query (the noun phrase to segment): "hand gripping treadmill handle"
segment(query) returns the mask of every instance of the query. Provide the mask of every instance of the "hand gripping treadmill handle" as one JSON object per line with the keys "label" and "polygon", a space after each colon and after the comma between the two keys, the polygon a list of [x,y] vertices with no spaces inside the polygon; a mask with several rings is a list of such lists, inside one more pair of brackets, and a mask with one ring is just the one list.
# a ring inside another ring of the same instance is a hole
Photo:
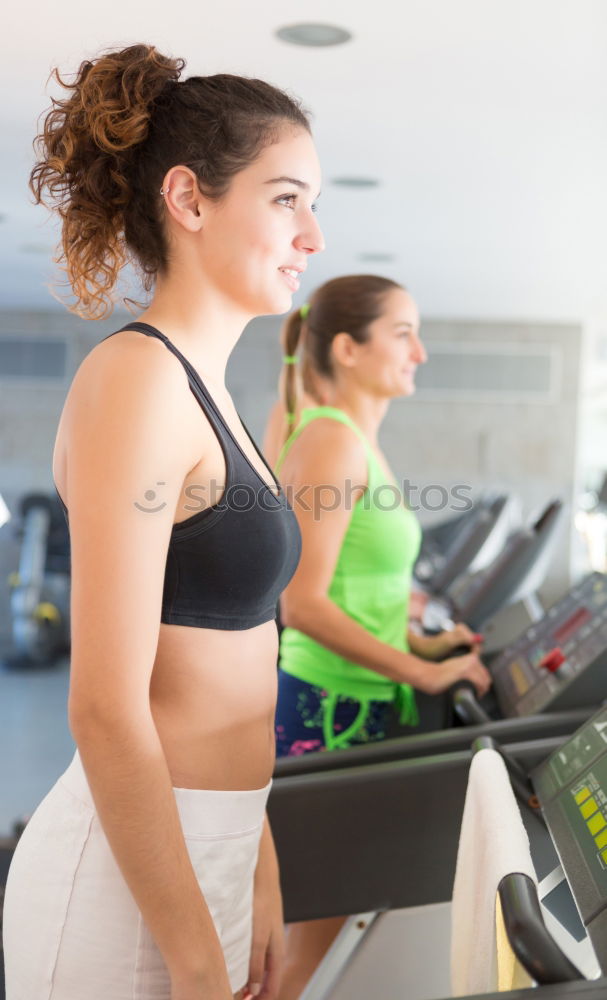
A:
{"label": "hand gripping treadmill handle", "polygon": [[485,724],[491,722],[490,716],[487,714],[478,701],[474,687],[468,680],[455,684],[451,694],[453,709],[458,718],[466,725],[472,725]]}
{"label": "hand gripping treadmill handle", "polygon": [[506,932],[512,949],[518,960],[532,978],[540,985],[552,984],[585,979],[584,977],[561,950],[546,928],[542,915],[536,887],[532,880],[527,875],[520,873],[512,873],[503,877],[499,884],[498,888]]}

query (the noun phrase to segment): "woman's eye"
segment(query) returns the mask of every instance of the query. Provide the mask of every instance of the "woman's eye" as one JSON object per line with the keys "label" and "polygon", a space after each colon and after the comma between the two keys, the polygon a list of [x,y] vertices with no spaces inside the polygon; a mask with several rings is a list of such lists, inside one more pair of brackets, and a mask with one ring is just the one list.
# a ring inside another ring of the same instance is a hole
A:
{"label": "woman's eye", "polygon": [[297,197],[297,194],[288,194],[281,197],[277,199],[277,203],[283,204],[287,204],[289,208],[294,208]]}
{"label": "woman's eye", "polygon": [[[275,200],[277,203],[286,205],[288,207],[294,210],[296,208],[296,204],[298,195],[295,193],[284,195]],[[317,210],[317,204],[315,203],[310,206],[312,212],[315,213]]]}

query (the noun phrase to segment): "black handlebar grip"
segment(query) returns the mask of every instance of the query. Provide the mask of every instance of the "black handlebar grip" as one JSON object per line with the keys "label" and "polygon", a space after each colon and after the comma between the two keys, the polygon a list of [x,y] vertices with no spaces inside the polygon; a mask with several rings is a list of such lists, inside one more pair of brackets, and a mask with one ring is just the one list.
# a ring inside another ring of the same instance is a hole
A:
{"label": "black handlebar grip", "polygon": [[485,724],[491,722],[491,718],[479,703],[476,694],[476,690],[471,682],[467,681],[460,681],[452,689],[452,702],[455,713],[462,722],[466,725],[474,725]]}

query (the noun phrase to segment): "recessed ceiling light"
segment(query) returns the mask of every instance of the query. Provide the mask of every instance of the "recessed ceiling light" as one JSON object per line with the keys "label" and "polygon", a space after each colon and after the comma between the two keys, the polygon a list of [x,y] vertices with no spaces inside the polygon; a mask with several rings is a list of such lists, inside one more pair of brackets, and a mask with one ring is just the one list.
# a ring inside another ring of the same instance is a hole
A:
{"label": "recessed ceiling light", "polygon": [[338,186],[353,188],[366,188],[377,187],[380,182],[377,178],[357,176],[344,176],[331,179],[331,183]]}
{"label": "recessed ceiling light", "polygon": [[278,38],[288,43],[305,46],[320,47],[332,46],[345,43],[351,39],[353,35],[348,31],[335,25],[314,23],[300,23],[279,28],[275,33]]}
{"label": "recessed ceiling light", "polygon": [[382,263],[394,262],[397,259],[396,254],[387,252],[363,252],[358,255],[358,259],[363,262]]}

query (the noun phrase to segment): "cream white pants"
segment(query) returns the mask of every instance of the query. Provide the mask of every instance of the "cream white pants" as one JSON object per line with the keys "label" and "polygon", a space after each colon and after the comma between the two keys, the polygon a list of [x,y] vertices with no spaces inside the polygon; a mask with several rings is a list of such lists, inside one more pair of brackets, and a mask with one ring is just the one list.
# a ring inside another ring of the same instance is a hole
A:
{"label": "cream white pants", "polygon": [[[35,812],[18,843],[7,881],[4,910],[4,935],[6,1000],[170,1000],[170,984],[167,969],[115,861],[99,821],[78,753]],[[253,879],[269,786],[251,791],[174,790],[189,855],[222,945],[234,994],[248,982],[252,927]]]}

